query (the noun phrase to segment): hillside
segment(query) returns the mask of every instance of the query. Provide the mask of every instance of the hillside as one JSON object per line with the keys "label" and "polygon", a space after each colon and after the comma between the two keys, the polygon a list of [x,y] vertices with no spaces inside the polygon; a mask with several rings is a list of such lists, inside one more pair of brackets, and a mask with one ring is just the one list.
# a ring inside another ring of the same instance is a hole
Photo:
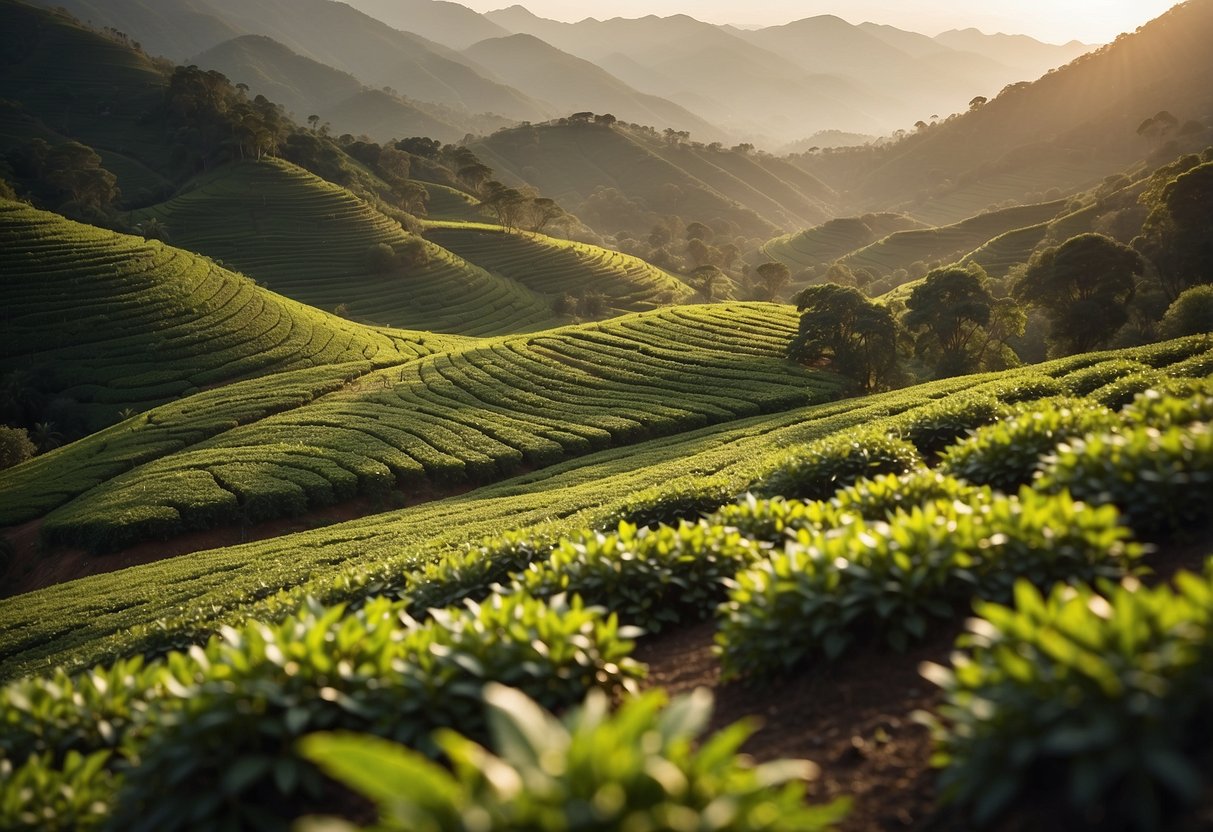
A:
{"label": "hillside", "polygon": [[901,214],[881,213],[852,218],[837,218],[803,231],[770,240],[760,248],[759,254],[767,259],[783,263],[794,273],[804,269],[834,262],[849,253],[862,248],[893,233],[922,228],[922,224]]}
{"label": "hillside", "polygon": [[[721,148],[694,148],[656,132],[626,126],[571,122],[521,127],[498,132],[471,145],[473,151],[501,176],[531,185],[562,203],[597,230],[610,234],[624,227],[648,233],[652,213],[676,213],[685,219],[706,222],[719,218],[735,225],[742,234],[767,237],[773,229],[799,226],[824,219],[829,189],[804,173],[784,178],[778,162]],[[616,192],[622,200],[604,202],[599,211],[585,209],[587,204],[599,189]]]}
{"label": "hillside", "polygon": [[449,223],[445,224],[430,223],[424,233],[428,239],[479,267],[517,282],[538,293],[555,298],[570,295],[582,299],[592,292],[601,295],[610,315],[653,309],[657,306],[689,302],[695,294],[686,283],[641,259],[587,244],[554,239],[541,234],[505,230],[496,226]]}
{"label": "hillside", "polygon": [[506,36],[510,32],[460,4],[443,0],[354,0],[349,5],[397,29],[414,33],[456,50],[462,50],[482,40]]}
{"label": "hillside", "polygon": [[[204,52],[236,35],[265,35],[298,54],[351,75],[372,88],[388,86],[411,99],[461,108],[470,113],[494,112],[515,119],[541,119],[554,115],[540,102],[485,75],[454,51],[417,35],[399,31],[345,4],[323,0],[130,0],[45,0],[45,5],[60,7],[98,27],[113,26],[141,43],[147,51],[179,62]],[[189,28],[181,23],[200,15],[221,25]]]}
{"label": "hillside", "polygon": [[[465,482],[482,483],[601,449],[825,400],[839,391],[838,379],[793,368],[782,360],[783,345],[797,321],[790,308],[758,304],[680,308],[459,348],[377,373],[320,398],[297,397],[286,407],[257,406],[258,394],[245,388],[247,403],[209,397],[205,408],[182,401],[129,428],[141,437],[99,435],[68,447],[29,470],[37,479],[24,477],[25,466],[0,476],[1,524],[10,525],[50,512],[41,526],[44,543],[113,550],[151,539],[169,540],[189,531],[290,517],[362,496],[397,496],[407,502]],[[133,447],[159,446],[172,436],[179,441],[160,456],[119,474]],[[83,467],[106,474],[93,480],[67,475]],[[286,392],[270,385],[265,396],[280,397]],[[222,430],[194,428],[219,420]],[[302,377],[283,377],[290,390]],[[233,409],[245,412],[241,420],[231,419]]]}
{"label": "hillside", "polygon": [[710,123],[681,106],[661,97],[639,92],[596,65],[563,52],[530,35],[519,34],[480,41],[466,49],[463,54],[490,70],[496,77],[515,87],[553,104],[564,114],[586,111],[610,113],[623,120],[657,127],[688,131],[703,141],[723,140],[727,136]]}
{"label": "hillside", "polygon": [[549,303],[517,283],[492,275],[433,245],[421,242],[421,264],[401,262],[383,269],[370,261],[372,248],[382,244],[392,247],[400,257],[417,238],[352,194],[286,162],[270,161],[233,163],[201,178],[175,199],[141,213],[139,218],[161,221],[174,243],[214,257],[288,296],[328,311],[340,306],[353,318],[382,325],[475,335],[524,331],[555,322]]}
{"label": "hillside", "polygon": [[[851,180],[852,198],[870,206],[908,202],[933,189],[944,192],[990,184],[986,203],[1050,187],[1072,190],[1087,186],[1152,153],[1159,143],[1136,132],[1144,120],[1166,110],[1179,122],[1167,138],[1207,144],[1208,117],[1213,116],[1213,92],[1206,81],[1213,72],[1213,60],[1205,46],[1213,30],[1213,1],[1195,0],[1179,5],[1148,25],[1030,84],[1014,84],[984,105],[931,128],[899,144]],[[807,167],[833,183],[826,171],[830,164],[823,162]],[[1181,135],[1180,127],[1194,120],[1196,133]]]}
{"label": "hillside", "polygon": [[91,430],[118,422],[127,411],[143,410],[203,388],[302,367],[359,362],[367,368],[399,362],[432,350],[439,340],[426,347],[422,335],[375,330],[345,321],[279,296],[204,258],[160,242],[98,230],[14,202],[0,203],[0,291],[5,321],[0,358],[5,373],[17,372],[24,380],[26,396],[55,404],[60,430]]}

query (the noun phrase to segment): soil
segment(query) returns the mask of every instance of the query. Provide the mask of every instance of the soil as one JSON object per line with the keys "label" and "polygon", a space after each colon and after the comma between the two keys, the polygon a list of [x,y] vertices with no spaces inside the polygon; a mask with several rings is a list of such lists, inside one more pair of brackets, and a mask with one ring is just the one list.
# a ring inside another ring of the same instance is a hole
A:
{"label": "soil", "polygon": [[[759,761],[787,758],[808,759],[820,766],[820,775],[810,786],[810,799],[820,803],[847,796],[853,800],[850,815],[839,828],[845,832],[876,830],[915,830],[919,832],[964,832],[970,827],[953,813],[938,810],[929,731],[913,718],[916,711],[934,712],[941,702],[940,691],[918,673],[923,661],[946,665],[963,622],[939,629],[925,643],[902,655],[872,644],[855,651],[841,662],[815,667],[798,674],[754,684],[722,682],[720,664],[713,650],[715,622],[709,621],[643,640],[635,656],[650,666],[646,687],[664,687],[673,695],[705,686],[714,693],[716,708],[710,728],[713,732],[744,718],[759,717],[762,726],[743,749]],[[1168,544],[1145,557],[1153,573],[1142,579],[1149,583],[1168,581],[1178,570],[1199,571],[1213,548],[1208,530],[1185,541]],[[994,832],[1071,832],[1076,828],[1062,807],[1025,799]],[[1188,817],[1174,828],[1183,832],[1213,827]],[[1199,817],[1213,820],[1213,812]]]}

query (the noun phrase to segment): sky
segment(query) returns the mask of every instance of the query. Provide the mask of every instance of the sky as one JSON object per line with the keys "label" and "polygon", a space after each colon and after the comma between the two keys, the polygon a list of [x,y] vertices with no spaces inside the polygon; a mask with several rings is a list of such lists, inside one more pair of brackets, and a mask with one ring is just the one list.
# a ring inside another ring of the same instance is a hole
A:
{"label": "sky", "polygon": [[[833,13],[853,23],[869,21],[933,35],[948,29],[975,27],[987,32],[1026,34],[1048,42],[1061,43],[1075,39],[1088,43],[1106,43],[1119,33],[1133,30],[1172,7],[1179,0],[593,0],[589,2],[571,2],[567,0],[517,0],[537,15],[570,22],[586,18],[639,17],[650,14],[667,15],[683,13],[708,22],[747,25],[776,25],[819,14]],[[512,0],[457,0],[463,4],[482,12],[513,4]]]}

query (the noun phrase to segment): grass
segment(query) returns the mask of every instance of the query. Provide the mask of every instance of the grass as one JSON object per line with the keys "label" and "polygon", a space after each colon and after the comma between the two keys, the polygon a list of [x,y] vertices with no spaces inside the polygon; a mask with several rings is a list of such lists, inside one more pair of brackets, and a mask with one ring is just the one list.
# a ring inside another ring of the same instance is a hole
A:
{"label": "grass", "polygon": [[513,280],[542,295],[555,298],[565,294],[582,296],[591,291],[601,293],[614,314],[648,310],[663,304],[688,302],[695,294],[689,286],[670,274],[638,258],[583,243],[555,239],[539,234],[506,230],[492,225],[457,223],[431,223],[425,232],[428,239],[485,270]]}
{"label": "grass", "polygon": [[608,450],[520,476],[452,498],[285,537],[196,554],[63,584],[0,602],[0,674],[9,677],[40,671],[61,663],[79,666],[115,656],[189,642],[222,621],[237,621],[249,615],[272,617],[292,608],[306,595],[330,601],[361,597],[401,584],[408,572],[470,542],[514,528],[530,528],[536,536],[565,533],[602,522],[628,503],[629,495],[659,486],[668,491],[712,485],[740,492],[783,447],[857,429],[892,429],[895,414],[957,392],[985,389],[1012,400],[1042,375],[1060,378],[1104,361],[1134,359],[1161,369],[1208,349],[1206,341],[1191,340],[1111,353],[1086,355],[1004,373],[942,381],[877,396],[795,409]]}
{"label": "grass", "polygon": [[369,250],[382,243],[398,250],[417,239],[391,220],[341,187],[327,183],[302,169],[280,160],[228,164],[201,178],[172,200],[136,215],[141,219],[154,217],[164,223],[174,243],[207,254],[304,303],[328,310],[343,304],[352,318],[381,325],[476,336],[528,331],[557,323],[548,302],[518,283],[493,275],[434,245],[426,243],[427,264],[377,274],[368,262]]}
{"label": "grass", "polygon": [[202,257],[156,241],[100,230],[13,202],[0,202],[0,302],[7,314],[0,336],[0,357],[6,367],[23,369],[34,387],[77,401],[93,428],[114,423],[123,409],[145,409],[197,390],[243,378],[320,365],[366,362],[378,366],[399,363],[445,343],[435,338],[429,347],[418,333],[390,333],[355,324],[274,294]]}

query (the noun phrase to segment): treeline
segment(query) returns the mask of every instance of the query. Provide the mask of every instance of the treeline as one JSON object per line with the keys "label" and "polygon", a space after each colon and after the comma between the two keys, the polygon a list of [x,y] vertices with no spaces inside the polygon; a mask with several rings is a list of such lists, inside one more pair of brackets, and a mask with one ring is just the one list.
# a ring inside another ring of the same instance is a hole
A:
{"label": "treeline", "polygon": [[[1145,214],[1139,233],[1127,244],[1103,233],[1087,232],[1039,247],[1028,262],[995,279],[974,262],[933,268],[923,279],[878,300],[866,296],[856,285],[829,281],[808,287],[793,298],[802,314],[799,331],[789,349],[789,357],[811,366],[827,366],[848,376],[864,391],[883,389],[920,379],[1007,368],[1021,363],[1213,331],[1213,174],[1213,147],[1201,155],[1189,154],[1155,172],[1142,192],[1136,209]],[[787,268],[770,262],[758,268],[786,285]],[[849,270],[837,265],[835,276]]]}

